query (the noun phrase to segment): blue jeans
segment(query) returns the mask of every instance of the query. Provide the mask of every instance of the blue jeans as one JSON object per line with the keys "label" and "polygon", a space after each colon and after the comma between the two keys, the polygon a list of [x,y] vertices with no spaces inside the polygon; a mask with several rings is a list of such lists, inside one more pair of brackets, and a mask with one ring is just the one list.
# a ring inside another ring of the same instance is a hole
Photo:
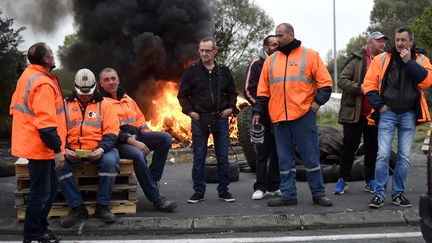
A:
{"label": "blue jeans", "polygon": [[215,152],[217,160],[218,174],[219,183],[217,189],[219,193],[228,191],[229,179],[229,165],[228,158],[229,136],[228,118],[217,118],[215,122],[214,128],[210,131],[203,131],[200,120],[196,121],[192,121],[192,132],[193,154],[194,154],[192,171],[193,187],[194,191],[204,194],[206,189],[205,178],[205,160],[207,156],[207,143],[210,132],[213,134],[215,148]]}
{"label": "blue jeans", "polygon": [[159,190],[155,181],[153,178],[151,171],[147,165],[147,162],[144,153],[140,150],[133,146],[128,144],[118,144],[117,147],[121,158],[133,160],[134,171],[138,181],[145,195],[149,201],[154,202],[161,197]]}
{"label": "blue jeans", "polygon": [[55,164],[54,159],[48,160],[29,160],[28,166],[30,182],[30,191],[27,203],[25,215],[23,236],[25,240],[39,240],[42,238],[48,227],[47,217],[51,209],[51,207],[57,193],[58,183],[57,176],[54,168]]}
{"label": "blue jeans", "polygon": [[308,184],[313,197],[321,197],[325,196],[325,189],[323,183],[323,178],[320,165],[320,155],[318,137],[318,130],[316,124],[316,114],[311,110],[299,119],[292,121],[287,121],[275,123],[274,130],[276,145],[279,160],[280,180],[281,178],[280,189],[283,197],[287,199],[294,199],[297,197],[296,184],[296,171],[294,158],[296,148],[299,153],[300,157],[303,162],[307,175]]}
{"label": "blue jeans", "polygon": [[[117,149],[114,148],[109,151],[103,154],[101,158],[97,160],[89,160],[87,161],[95,165],[98,171],[99,179],[99,183],[96,200],[96,203],[102,205],[108,205],[110,202],[112,193],[112,189],[117,175],[119,171],[119,155]],[[76,161],[72,161],[66,160],[63,167],[61,171],[61,175],[59,179],[59,185],[63,192],[65,198],[70,208],[74,208],[79,206],[83,204],[83,201],[81,193],[75,180],[73,174],[74,168],[78,166],[82,162],[81,158]]]}
{"label": "blue jeans", "polygon": [[157,131],[147,131],[143,132],[140,132],[137,139],[145,144],[153,152],[152,161],[151,165],[149,166],[151,174],[152,174],[154,181],[158,182],[161,179],[169,150],[171,147],[172,141],[172,137],[169,133],[165,132]]}
{"label": "blue jeans", "polygon": [[375,194],[384,200],[386,194],[386,190],[389,174],[389,160],[396,128],[398,129],[398,141],[397,160],[393,175],[392,190],[392,199],[403,193],[405,188],[405,182],[409,167],[412,144],[415,135],[416,117],[415,112],[406,112],[402,114],[398,114],[388,109],[380,114],[380,118],[378,126],[378,149],[375,173],[375,179],[377,183],[377,188]]}

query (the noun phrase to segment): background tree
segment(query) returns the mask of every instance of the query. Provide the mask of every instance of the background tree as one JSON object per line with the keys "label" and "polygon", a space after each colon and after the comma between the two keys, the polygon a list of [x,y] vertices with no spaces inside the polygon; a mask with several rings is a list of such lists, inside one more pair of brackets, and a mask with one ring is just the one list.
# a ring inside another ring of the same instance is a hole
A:
{"label": "background tree", "polygon": [[215,23],[215,37],[218,43],[219,49],[217,56],[218,61],[230,67],[233,73],[237,87],[240,91],[244,85],[245,73],[249,63],[256,56],[260,47],[261,47],[263,38],[273,30],[274,26],[273,20],[269,18],[265,12],[257,5],[247,0],[217,0],[216,2],[214,19]]}
{"label": "background tree", "polygon": [[412,29],[415,34],[415,41],[418,47],[423,48],[427,51],[428,51],[429,55],[429,57],[432,51],[432,4],[429,5],[429,6],[425,8],[423,12],[411,26]]}
{"label": "background tree", "polygon": [[26,28],[22,27],[17,29],[12,29],[13,19],[2,17],[2,13],[0,10],[0,98],[0,125],[0,137],[10,137],[10,128],[9,107],[12,94],[16,86],[17,79],[24,69],[26,65],[25,54],[17,49],[19,44],[23,41],[20,32]]}
{"label": "background tree", "polygon": [[391,48],[394,44],[394,32],[396,28],[403,26],[409,26],[415,22],[418,16],[422,13],[424,9],[432,3],[432,0],[375,0],[373,8],[371,12],[370,20],[371,24],[368,29],[369,33],[376,30],[380,31],[389,37],[389,41],[387,42],[387,46]]}

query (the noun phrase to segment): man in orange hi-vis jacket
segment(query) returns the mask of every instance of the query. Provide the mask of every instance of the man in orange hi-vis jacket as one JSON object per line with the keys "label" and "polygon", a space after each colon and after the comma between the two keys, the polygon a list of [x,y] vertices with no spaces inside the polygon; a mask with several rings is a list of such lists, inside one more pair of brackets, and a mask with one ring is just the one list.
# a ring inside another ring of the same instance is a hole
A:
{"label": "man in orange hi-vis jacket", "polygon": [[63,167],[64,159],[64,151],[66,132],[66,126],[63,96],[56,76],[50,73],[51,69],[55,67],[54,57],[51,48],[45,43],[36,43],[28,49],[28,59],[30,64],[22,74],[18,81],[17,86],[12,98],[10,109],[10,113],[13,117],[12,128],[12,156],[27,158],[29,162],[30,191],[27,204],[24,223],[24,242],[41,241],[58,242],[59,240],[48,227],[47,217],[57,192],[58,183],[56,173]]}
{"label": "man in orange hi-vis jacket", "polygon": [[318,130],[316,124],[316,113],[321,105],[327,102],[331,94],[332,80],[323,62],[316,51],[302,46],[300,41],[294,38],[294,29],[289,23],[282,23],[276,27],[276,36],[278,40],[278,51],[269,56],[264,63],[258,86],[257,100],[253,110],[254,115],[251,122],[256,125],[268,105],[268,111],[274,127],[275,140],[279,163],[281,197],[267,201],[269,206],[297,205],[297,194],[295,182],[296,174],[294,157],[296,148],[299,153],[307,172],[308,183],[312,194],[313,203],[323,206],[332,206],[331,200],[326,196],[320,164],[318,137]]}
{"label": "man in orange hi-vis jacket", "polygon": [[376,191],[369,204],[369,208],[378,208],[384,205],[386,190],[389,174],[389,160],[396,128],[398,132],[398,141],[397,160],[393,175],[392,190],[392,204],[404,207],[412,207],[410,201],[404,196],[405,182],[409,167],[412,144],[415,134],[416,124],[420,124],[431,120],[423,90],[429,88],[432,83],[432,66],[429,59],[414,46],[414,34],[408,27],[401,27],[395,31],[395,46],[388,52],[384,52],[374,58],[366,74],[363,85],[363,90],[369,102],[373,109],[370,117],[378,127],[378,150],[375,171]]}

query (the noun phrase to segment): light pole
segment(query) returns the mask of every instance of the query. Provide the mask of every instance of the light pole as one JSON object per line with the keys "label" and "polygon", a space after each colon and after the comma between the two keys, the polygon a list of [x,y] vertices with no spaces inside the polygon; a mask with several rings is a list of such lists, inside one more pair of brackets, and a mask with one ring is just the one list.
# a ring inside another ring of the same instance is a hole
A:
{"label": "light pole", "polygon": [[335,4],[335,0],[333,0],[333,29],[334,37],[333,35],[334,40],[333,47],[334,67],[334,78],[335,90],[336,94],[338,92],[337,81],[337,58],[336,41],[336,21]]}

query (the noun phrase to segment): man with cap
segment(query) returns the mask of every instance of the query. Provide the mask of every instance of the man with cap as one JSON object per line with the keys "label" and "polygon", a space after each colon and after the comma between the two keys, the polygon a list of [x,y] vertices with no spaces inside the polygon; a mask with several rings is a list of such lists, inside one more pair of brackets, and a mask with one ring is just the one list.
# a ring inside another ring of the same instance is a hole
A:
{"label": "man with cap", "polygon": [[[81,69],[76,74],[74,84],[74,89],[72,95],[65,100],[66,117],[67,127],[66,160],[59,179],[59,184],[63,192],[65,198],[70,208],[69,214],[61,220],[61,227],[71,227],[79,220],[88,218],[88,212],[83,202],[82,196],[73,175],[74,168],[84,161],[87,161],[95,165],[98,171],[99,179],[99,186],[97,191],[95,217],[99,218],[107,224],[115,222],[116,218],[114,214],[109,211],[108,204],[110,203],[113,185],[119,170],[119,153],[115,147],[119,130],[119,121],[117,117],[117,113],[112,110],[110,101],[105,100],[95,91],[96,85],[96,80],[94,74],[88,69]],[[88,155],[76,153],[78,149],[83,150],[87,150]]]}
{"label": "man with cap", "polygon": [[340,175],[333,192],[337,195],[343,195],[348,188],[347,182],[351,180],[351,170],[356,153],[363,134],[363,141],[365,154],[364,157],[364,172],[366,184],[363,191],[374,193],[376,185],[374,178],[376,156],[378,148],[377,139],[377,127],[373,125],[368,124],[367,116],[370,114],[371,106],[362,91],[362,85],[367,70],[373,58],[384,51],[386,42],[388,37],[377,31],[369,34],[367,45],[363,46],[359,51],[353,52],[343,67],[338,79],[337,85],[342,91],[342,95],[338,119],[338,122],[343,125],[343,142],[341,154],[339,171]]}

